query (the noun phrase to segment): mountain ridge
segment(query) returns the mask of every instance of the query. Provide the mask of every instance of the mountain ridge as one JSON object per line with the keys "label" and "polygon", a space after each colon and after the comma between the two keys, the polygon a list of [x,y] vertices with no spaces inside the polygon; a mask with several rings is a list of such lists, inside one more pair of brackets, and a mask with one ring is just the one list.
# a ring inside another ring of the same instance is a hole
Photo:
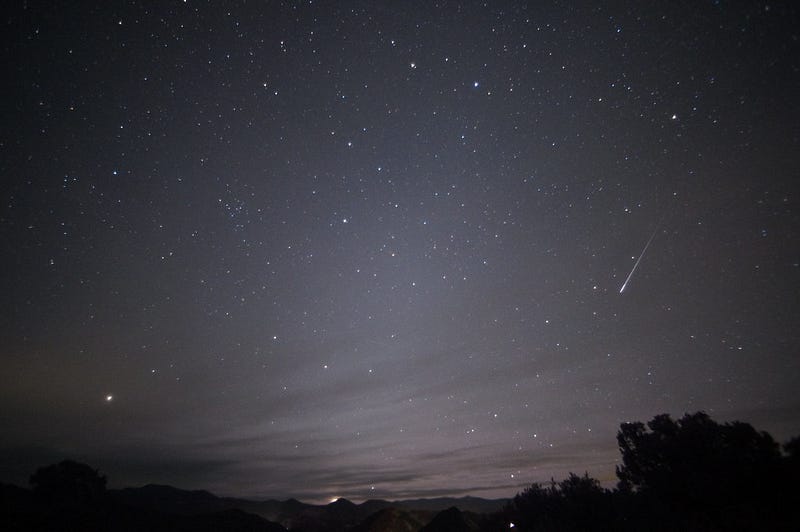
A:
{"label": "mountain ridge", "polygon": [[[511,500],[510,498],[492,499],[470,496],[403,499],[370,499],[357,503],[345,498],[340,498],[328,504],[305,503],[295,498],[281,499],[256,499],[239,497],[219,496],[205,490],[190,490],[162,484],[147,484],[140,487],[130,487],[108,490],[111,496],[133,506],[143,505],[147,502],[168,506],[172,512],[179,513],[190,510],[190,506],[203,505],[204,509],[220,507],[225,510],[232,505],[242,506],[243,510],[261,515],[264,511],[273,516],[276,509],[293,513],[312,508],[342,511],[352,511],[358,509],[369,509],[375,511],[394,506],[412,510],[441,511],[454,507],[462,511],[477,513],[486,513],[498,510]],[[261,511],[252,511],[258,507]]]}

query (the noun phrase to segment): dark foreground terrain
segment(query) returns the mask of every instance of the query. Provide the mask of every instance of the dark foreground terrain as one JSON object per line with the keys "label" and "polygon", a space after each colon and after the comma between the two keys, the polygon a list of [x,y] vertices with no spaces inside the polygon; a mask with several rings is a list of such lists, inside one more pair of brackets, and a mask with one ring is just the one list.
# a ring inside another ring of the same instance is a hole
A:
{"label": "dark foreground terrain", "polygon": [[[357,505],[343,498],[324,506],[307,504],[291,499],[284,501],[257,501],[218,497],[206,491],[187,491],[168,486],[156,485],[105,491],[100,497],[83,501],[41,501],[33,491],[4,484],[0,489],[2,500],[2,530],[127,530],[228,531],[377,531],[459,530],[478,530],[489,514],[500,512],[509,500],[490,500],[467,497],[459,499],[426,499],[414,501],[397,501],[371,500]],[[63,461],[58,467],[87,466]]]}
{"label": "dark foreground terrain", "polygon": [[616,490],[603,489],[595,478],[571,474],[564,481],[533,485],[510,500],[489,500],[469,497],[398,501],[370,500],[357,505],[342,498],[328,505],[309,505],[293,499],[282,501],[256,501],[218,497],[206,491],[189,491],[158,485],[107,491],[105,478],[89,466],[68,460],[38,469],[30,478],[31,490],[0,483],[0,530],[9,531],[168,531],[428,532],[521,530],[528,531],[626,530],[685,531],[764,530],[800,531],[800,441],[797,437],[781,447],[769,435],[741,422],[718,424],[701,412],[675,420],[663,414],[646,423],[622,424],[617,437],[622,457],[616,473],[620,479]]}

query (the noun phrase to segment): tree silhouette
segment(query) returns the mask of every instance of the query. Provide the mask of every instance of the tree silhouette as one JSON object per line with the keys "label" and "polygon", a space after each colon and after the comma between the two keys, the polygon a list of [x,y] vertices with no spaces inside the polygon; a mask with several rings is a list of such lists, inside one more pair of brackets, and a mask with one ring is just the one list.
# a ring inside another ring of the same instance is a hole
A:
{"label": "tree silhouette", "polygon": [[635,491],[657,498],[670,504],[686,507],[714,507],[729,506],[761,496],[766,488],[773,485],[780,465],[781,457],[779,446],[767,432],[758,432],[750,424],[739,422],[718,424],[701,411],[675,421],[667,414],[658,415],[645,425],[639,422],[622,424],[617,437],[622,457],[622,465],[617,467],[620,491]]}
{"label": "tree silhouette", "polygon": [[65,460],[59,463],[39,468],[30,478],[30,483],[37,498],[51,505],[66,506],[81,506],[99,502],[105,493],[106,478],[87,465],[70,460]]}
{"label": "tree silhouette", "polygon": [[588,471],[582,477],[572,473],[564,480],[558,483],[558,492],[567,500],[579,502],[593,499],[605,493],[598,480],[588,476]]}
{"label": "tree silhouette", "polygon": [[783,447],[789,458],[793,460],[800,460],[800,436],[793,438],[784,444]]}
{"label": "tree silhouette", "polygon": [[571,472],[567,478],[559,482],[552,480],[547,488],[537,482],[517,495],[506,510],[506,520],[515,523],[515,528],[522,530],[557,530],[561,531],[582,530],[603,530],[612,529],[613,517],[609,493],[601,487],[599,481],[590,477],[587,472],[582,477]]}

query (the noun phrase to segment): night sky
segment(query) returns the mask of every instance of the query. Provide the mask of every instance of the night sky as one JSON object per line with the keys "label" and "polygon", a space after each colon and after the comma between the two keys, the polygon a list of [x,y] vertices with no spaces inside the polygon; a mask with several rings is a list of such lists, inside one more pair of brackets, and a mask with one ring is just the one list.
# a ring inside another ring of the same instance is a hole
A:
{"label": "night sky", "polygon": [[603,7],[575,2],[205,2],[14,3],[4,14],[0,232],[3,259],[0,329],[0,480],[24,484],[34,468],[69,457],[99,468],[114,486],[166,483],[228,495],[312,501],[451,495],[511,496],[531,483],[585,471],[611,486],[618,457],[615,436],[621,422],[704,410],[716,421],[743,420],[783,441],[800,433],[800,41],[800,18],[793,2],[615,2]]}

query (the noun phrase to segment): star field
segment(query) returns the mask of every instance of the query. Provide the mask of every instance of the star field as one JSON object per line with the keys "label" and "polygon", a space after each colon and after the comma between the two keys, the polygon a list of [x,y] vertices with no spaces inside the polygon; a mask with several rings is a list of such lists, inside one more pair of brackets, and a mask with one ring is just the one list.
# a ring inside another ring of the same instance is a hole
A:
{"label": "star field", "polygon": [[248,2],[127,2],[77,7],[24,4],[7,14],[0,167],[3,178],[0,235],[4,256],[0,365],[0,480],[22,482],[35,467],[69,456],[97,466],[119,486],[158,482],[234,495],[322,500],[458,495],[510,496],[531,483],[587,471],[606,483],[614,480],[618,423],[703,409],[717,420],[744,420],[782,440],[800,432],[798,333],[800,275],[798,189],[800,138],[798,16],[791,3],[692,2],[530,6],[526,3]]}

